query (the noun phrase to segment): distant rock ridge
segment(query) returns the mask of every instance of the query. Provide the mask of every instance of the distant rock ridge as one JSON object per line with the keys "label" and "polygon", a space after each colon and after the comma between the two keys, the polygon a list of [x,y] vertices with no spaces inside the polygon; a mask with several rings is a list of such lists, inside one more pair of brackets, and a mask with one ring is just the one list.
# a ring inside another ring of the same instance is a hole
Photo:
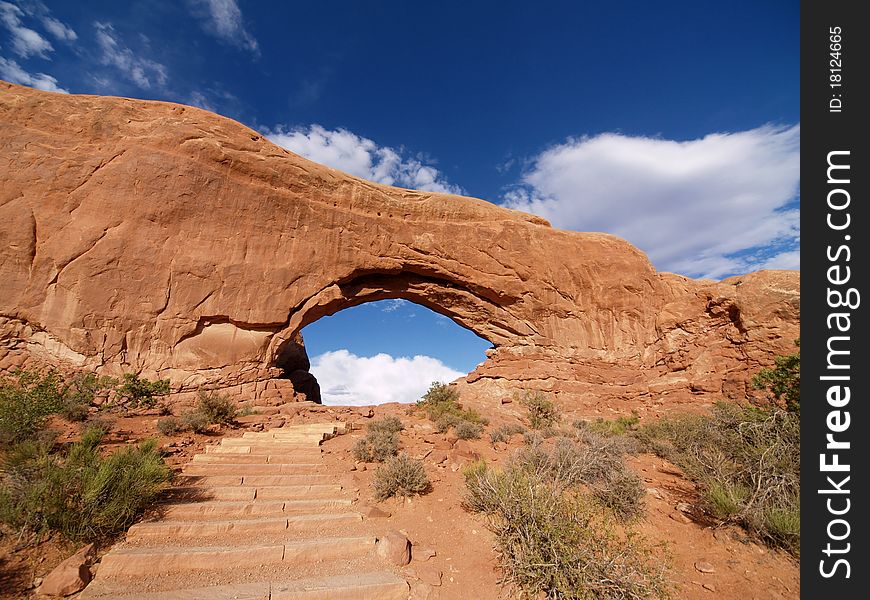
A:
{"label": "distant rock ridge", "polygon": [[565,399],[715,395],[745,399],[751,374],[791,350],[799,332],[800,283],[797,271],[765,271],[715,282],[656,272],[643,252],[613,235],[555,230],[543,219],[472,198],[408,190],[372,183],[317,164],[282,149],[241,124],[197,108],[168,103],[95,96],[52,94],[0,81],[0,371],[32,363],[67,365],[111,374],[134,371],[148,377],[169,377],[176,389],[242,386],[259,393],[292,394],[289,373],[309,368],[299,330],[319,318],[367,301],[402,297],[435,310],[493,343],[486,362],[467,377],[470,384],[494,394],[521,387],[553,391]]}

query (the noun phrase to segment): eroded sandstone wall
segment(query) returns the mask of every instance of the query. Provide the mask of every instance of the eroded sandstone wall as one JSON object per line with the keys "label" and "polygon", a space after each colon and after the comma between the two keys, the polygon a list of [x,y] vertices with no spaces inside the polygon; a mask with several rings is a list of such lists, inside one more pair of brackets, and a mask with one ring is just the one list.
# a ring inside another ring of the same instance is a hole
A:
{"label": "eroded sandstone wall", "polygon": [[705,393],[744,397],[749,374],[791,348],[799,325],[799,273],[763,272],[715,283],[656,272],[642,252],[613,235],[559,231],[539,218],[476,199],[377,185],[311,162],[278,147],[239,123],[190,106],[116,98],[51,94],[0,82],[0,370],[35,360],[115,373],[135,371],[151,377],[169,377],[177,388],[192,389],[203,384],[264,386],[282,374],[280,358],[301,328],[320,317],[366,301],[402,297],[435,309],[493,343],[488,360],[468,378],[482,389],[524,386],[555,391],[567,398],[614,393],[629,396]]}

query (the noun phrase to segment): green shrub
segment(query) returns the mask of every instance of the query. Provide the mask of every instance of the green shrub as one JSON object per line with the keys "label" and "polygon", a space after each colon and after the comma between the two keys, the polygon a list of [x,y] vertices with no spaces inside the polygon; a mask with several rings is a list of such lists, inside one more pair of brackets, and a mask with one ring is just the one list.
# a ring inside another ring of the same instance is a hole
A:
{"label": "green shrub", "polygon": [[462,420],[456,424],[454,429],[457,437],[464,440],[477,439],[481,437],[482,427],[480,424],[465,420]]}
{"label": "green shrub", "polygon": [[159,433],[165,436],[172,436],[184,430],[185,426],[181,419],[174,416],[170,416],[158,420],[156,426]]}
{"label": "green shrub", "polygon": [[190,411],[186,411],[181,414],[180,419],[183,429],[192,431],[201,434],[207,432],[210,424],[211,424],[207,416],[201,410],[194,410]]}
{"label": "green shrub", "polygon": [[237,414],[237,409],[235,403],[227,396],[214,391],[199,390],[198,397],[197,409],[205,418],[209,424],[229,424],[233,422]]}
{"label": "green shrub", "polygon": [[488,425],[488,420],[473,409],[465,409],[458,403],[459,393],[455,388],[435,382],[431,385],[429,390],[417,404],[417,407],[424,409],[428,417],[435,425],[436,433],[446,433],[450,428],[455,427],[464,421],[482,426]]}
{"label": "green shrub", "polygon": [[2,474],[3,484],[0,496],[0,518],[13,527],[35,531],[56,531],[72,541],[99,541],[111,538],[126,530],[163,489],[171,478],[171,471],[164,463],[152,439],[136,447],[128,447],[105,457],[101,456],[97,448],[103,433],[100,429],[90,428],[83,433],[81,441],[71,445],[65,456],[51,453],[50,446],[27,442],[7,452]]}
{"label": "green shrub", "polygon": [[393,496],[403,496],[407,497],[424,493],[429,490],[431,485],[422,462],[409,457],[405,452],[389,459],[375,471],[372,483],[375,499],[381,501]]}
{"label": "green shrub", "polygon": [[170,393],[169,379],[155,381],[153,382],[145,378],[140,378],[137,374],[129,373],[123,374],[123,381],[116,391],[118,396],[122,399],[122,404],[127,407],[134,408],[141,406],[153,407],[156,401],[155,396],[164,396]]}
{"label": "green shrub", "polygon": [[61,410],[64,405],[64,382],[58,373],[54,371],[43,373],[36,371],[20,370],[7,377],[0,378],[0,443],[14,443],[26,439],[45,426],[48,416]]}
{"label": "green shrub", "polygon": [[398,435],[391,431],[377,428],[367,433],[366,436],[357,441],[352,450],[355,458],[360,461],[365,462],[382,462],[394,456],[398,453],[399,443]]}
{"label": "green shrub", "polygon": [[703,490],[707,512],[720,519],[740,524],[769,544],[781,546],[798,556],[800,545],[800,526],[794,526],[792,516],[799,515],[800,477],[800,426],[798,413],[779,410],[765,410],[720,403],[715,405],[711,415],[686,415],[670,417],[641,428],[637,434],[651,450],[679,466]]}
{"label": "green shrub", "polygon": [[[788,411],[800,413],[800,350],[791,355],[776,357],[775,362],[775,368],[763,368],[753,378],[752,382],[755,389],[767,389],[774,404],[781,405]],[[800,348],[800,340],[796,340],[794,344]]]}
{"label": "green shrub", "polygon": [[486,515],[489,529],[495,534],[500,565],[508,581],[522,590],[525,597],[568,598],[619,598],[656,599],[669,597],[664,565],[656,560],[654,550],[643,538],[630,531],[622,536],[614,532],[606,513],[588,501],[583,494],[571,493],[544,473],[515,464],[502,471],[488,469],[485,463],[479,462],[465,469],[466,489],[464,504],[468,509]]}
{"label": "green shrub", "polygon": [[435,405],[445,403],[457,403],[459,399],[459,392],[457,388],[438,382],[433,382],[428,390],[420,402],[425,405]]}
{"label": "green shrub", "polygon": [[444,414],[437,419],[434,424],[436,433],[446,433],[460,422],[460,418],[453,414]]}
{"label": "green shrub", "polygon": [[545,429],[555,424],[559,421],[559,411],[555,404],[541,393],[526,391],[520,396],[519,401],[527,410],[527,418],[531,427],[536,430]]}
{"label": "green shrub", "polygon": [[497,428],[490,432],[490,439],[492,443],[507,442],[514,434],[525,434],[527,430],[525,427],[519,424],[506,424]]}

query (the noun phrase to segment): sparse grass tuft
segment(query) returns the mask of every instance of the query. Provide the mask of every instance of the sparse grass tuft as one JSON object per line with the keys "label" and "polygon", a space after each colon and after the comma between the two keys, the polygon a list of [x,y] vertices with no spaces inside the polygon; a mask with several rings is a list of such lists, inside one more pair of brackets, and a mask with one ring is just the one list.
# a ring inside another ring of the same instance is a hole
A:
{"label": "sparse grass tuft", "polygon": [[375,471],[372,483],[375,499],[381,501],[394,496],[403,496],[407,497],[424,493],[430,489],[431,485],[422,462],[409,457],[405,452],[389,459]]}
{"label": "sparse grass tuft", "polygon": [[606,420],[599,416],[595,421],[578,420],[573,423],[574,427],[578,429],[587,429],[594,432],[605,435],[624,435],[637,429],[640,418],[637,412],[633,411],[630,417],[621,416],[611,420]]}
{"label": "sparse grass tuft", "polygon": [[388,416],[370,422],[367,427],[368,431],[372,433],[382,431],[397,434],[403,430],[404,426],[402,422],[398,417],[392,416]]}
{"label": "sparse grass tuft", "polygon": [[177,434],[185,429],[185,425],[179,417],[169,416],[158,420],[156,426],[159,433],[165,436],[171,436]]}
{"label": "sparse grass tuft", "polygon": [[497,428],[490,432],[490,439],[492,443],[507,442],[510,438],[512,436],[516,434],[525,434],[527,430],[524,426],[517,424],[506,424]]}

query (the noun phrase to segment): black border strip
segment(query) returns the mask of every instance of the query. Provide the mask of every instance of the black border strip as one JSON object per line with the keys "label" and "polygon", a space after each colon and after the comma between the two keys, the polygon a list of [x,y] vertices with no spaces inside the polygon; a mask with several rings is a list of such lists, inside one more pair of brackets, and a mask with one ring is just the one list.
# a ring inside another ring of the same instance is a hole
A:
{"label": "black border strip", "polygon": [[[802,301],[801,349],[802,499],[801,589],[803,597],[840,599],[867,598],[870,575],[870,533],[867,529],[868,493],[870,482],[866,466],[869,458],[870,414],[868,407],[866,348],[868,343],[864,303],[870,302],[866,285],[867,233],[870,229],[866,210],[870,164],[867,159],[868,111],[867,81],[870,23],[857,15],[862,2],[803,1],[801,8],[801,217],[802,241],[801,261]],[[821,465],[821,455],[827,464],[849,465],[847,469]],[[828,447],[828,433],[836,443]]]}

